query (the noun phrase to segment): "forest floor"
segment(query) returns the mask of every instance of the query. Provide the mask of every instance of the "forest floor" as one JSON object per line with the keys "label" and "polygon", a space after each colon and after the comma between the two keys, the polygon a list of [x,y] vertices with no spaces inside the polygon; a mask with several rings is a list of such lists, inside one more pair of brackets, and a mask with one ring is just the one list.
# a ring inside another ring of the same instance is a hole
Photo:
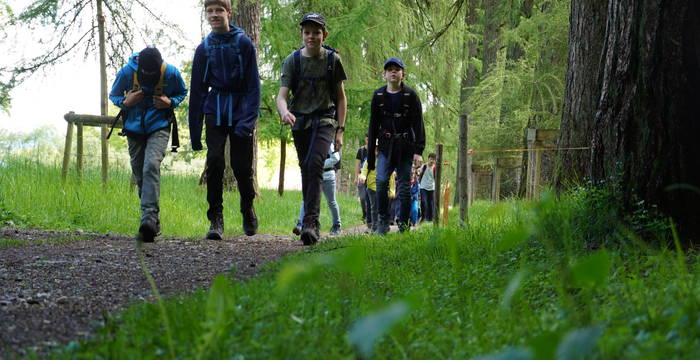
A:
{"label": "forest floor", "polygon": [[[131,236],[6,228],[1,228],[0,239],[6,246],[0,246],[0,351],[0,358],[4,354],[21,354],[30,348],[41,353],[53,347],[64,345],[70,341],[84,339],[108,317],[135,302],[155,300],[140,265],[136,243]],[[297,238],[292,236],[259,234],[252,237],[244,236],[217,241],[206,240],[196,241],[174,238],[157,238],[155,243],[144,246],[146,264],[161,294],[168,296],[187,293],[209,286],[216,275],[234,270],[236,278],[244,279],[257,274],[262,264],[278,259],[286,254],[306,249]],[[366,227],[356,227],[344,233],[362,233]]]}

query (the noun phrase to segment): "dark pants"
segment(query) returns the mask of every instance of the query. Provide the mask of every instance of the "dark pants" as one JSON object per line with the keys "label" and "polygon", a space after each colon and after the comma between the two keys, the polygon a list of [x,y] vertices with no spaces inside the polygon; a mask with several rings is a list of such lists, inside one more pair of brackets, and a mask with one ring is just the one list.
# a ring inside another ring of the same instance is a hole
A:
{"label": "dark pants", "polygon": [[412,154],[409,156],[399,156],[401,152],[395,151],[391,159],[387,158],[383,153],[379,153],[377,159],[376,173],[377,201],[378,205],[379,221],[384,224],[388,224],[390,220],[389,216],[389,201],[388,196],[389,180],[392,172],[396,169],[397,195],[400,202],[399,219],[399,227],[408,228],[408,224],[411,204],[410,185],[411,172],[412,168]]}
{"label": "dark pants", "polygon": [[434,191],[430,190],[420,189],[421,197],[421,215],[423,221],[433,221],[434,207]]}
{"label": "dark pants", "polygon": [[213,220],[214,216],[223,212],[223,178],[225,167],[225,146],[226,138],[230,138],[230,152],[231,164],[237,183],[240,196],[240,206],[242,211],[252,206],[255,195],[255,191],[253,183],[253,136],[235,136],[232,127],[215,125],[215,118],[207,114],[206,119],[207,167],[207,200],[209,204],[209,209],[207,213],[209,220]]}
{"label": "dark pants", "polygon": [[325,126],[319,126],[316,131],[316,135],[312,143],[313,132],[312,128],[292,132],[301,170],[302,180],[302,193],[303,195],[305,219],[317,221],[319,216],[320,199],[323,169],[324,162],[327,157],[331,142],[334,140],[335,130],[334,126],[327,125]]}
{"label": "dark pants", "polygon": [[359,182],[357,186],[358,191],[358,195],[360,202],[362,213],[362,218],[365,223],[371,223],[371,216],[368,212],[368,208],[369,204],[368,205],[367,188],[366,183]]}

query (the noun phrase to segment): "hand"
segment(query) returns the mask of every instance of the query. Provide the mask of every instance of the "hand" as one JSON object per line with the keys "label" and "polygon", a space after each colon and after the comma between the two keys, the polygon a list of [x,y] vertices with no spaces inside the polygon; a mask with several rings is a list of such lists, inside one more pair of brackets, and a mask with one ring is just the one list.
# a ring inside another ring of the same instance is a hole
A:
{"label": "hand", "polygon": [[172,101],[166,96],[162,95],[160,96],[153,96],[153,100],[154,106],[157,109],[167,109],[171,107]]}
{"label": "hand", "polygon": [[126,94],[126,98],[123,102],[124,107],[131,107],[139,103],[143,100],[144,95],[142,90],[139,90],[135,91],[131,90]]}
{"label": "hand", "polygon": [[281,119],[283,124],[287,124],[291,126],[294,126],[296,119],[296,117],[289,111],[287,111],[282,117]]}
{"label": "hand", "polygon": [[343,132],[345,131],[337,131],[335,137],[335,151],[340,152],[342,148],[343,144]]}
{"label": "hand", "polygon": [[354,183],[355,185],[359,185],[359,177],[356,176],[354,179]]}

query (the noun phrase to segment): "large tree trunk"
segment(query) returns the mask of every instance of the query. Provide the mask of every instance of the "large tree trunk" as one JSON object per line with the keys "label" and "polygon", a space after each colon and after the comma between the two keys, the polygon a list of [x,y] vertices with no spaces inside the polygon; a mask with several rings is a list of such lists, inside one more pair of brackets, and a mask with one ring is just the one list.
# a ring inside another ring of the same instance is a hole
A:
{"label": "large tree trunk", "polygon": [[[461,84],[460,91],[460,108],[463,114],[469,114],[472,110],[468,102],[473,89],[479,83],[479,71],[476,66],[474,60],[478,59],[479,50],[479,40],[476,34],[476,27],[479,21],[479,16],[477,11],[481,4],[481,0],[471,0],[465,14],[465,33],[463,47]],[[455,192],[454,203],[457,204],[461,195],[461,183],[459,179],[460,166],[458,161],[455,183],[456,185]],[[467,149],[457,149],[461,152],[466,152]]]}
{"label": "large tree trunk", "polygon": [[[604,43],[608,0],[573,0],[571,6],[568,65],[566,79],[565,98],[558,142],[561,148],[590,146],[592,137],[592,127],[601,93],[601,73],[602,61],[601,57]],[[561,150],[558,155],[554,184],[559,191],[588,180],[591,151],[585,150]]]}
{"label": "large tree trunk", "polygon": [[483,44],[482,74],[485,76],[495,64],[498,58],[498,52],[501,45],[500,36],[501,22],[499,14],[499,10],[500,8],[498,0],[484,0],[484,21]]}
{"label": "large tree trunk", "polygon": [[[621,191],[625,205],[630,209],[642,200],[646,206],[657,206],[660,210],[676,219],[686,242],[697,240],[700,228],[700,196],[697,189],[700,185],[700,172],[694,168],[700,156],[700,142],[696,139],[700,131],[696,107],[700,84],[698,61],[700,30],[698,26],[698,4],[693,0],[664,1],[656,0],[610,0],[603,58],[601,97],[593,128],[591,177],[595,184],[604,184],[615,187]],[[695,187],[694,191],[685,189],[668,189],[675,185],[689,185]]]}

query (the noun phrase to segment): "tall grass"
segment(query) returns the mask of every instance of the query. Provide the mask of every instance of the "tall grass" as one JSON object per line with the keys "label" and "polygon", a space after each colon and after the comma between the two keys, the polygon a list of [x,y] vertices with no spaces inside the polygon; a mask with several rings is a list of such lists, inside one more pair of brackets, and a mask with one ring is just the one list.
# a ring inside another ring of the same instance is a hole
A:
{"label": "tall grass", "polygon": [[[125,234],[134,234],[138,228],[140,216],[137,188],[130,189],[130,169],[111,169],[109,184],[103,185],[99,169],[86,169],[82,179],[78,179],[72,170],[65,184],[61,180],[61,171],[59,167],[46,165],[37,160],[7,157],[3,161],[3,165],[0,169],[0,221],[9,222],[22,226],[58,230],[71,230],[80,229],[90,232]],[[201,239],[208,229],[206,188],[198,186],[198,176],[163,175],[161,179],[161,221],[163,236],[175,236]],[[262,189],[255,204],[260,226],[259,232],[271,234],[289,234],[296,223],[301,197],[300,191],[286,191],[282,198],[274,191]],[[225,236],[232,237],[242,234],[238,192],[224,193]],[[345,227],[360,224],[361,211],[357,198],[342,194],[337,194]],[[321,222],[327,232],[331,225],[331,219],[324,199],[321,208]]]}
{"label": "tall grass", "polygon": [[[426,225],[420,231],[383,237],[353,236],[334,239],[269,265],[263,275],[242,284],[218,277],[210,290],[168,300],[164,306],[170,317],[174,349],[177,358],[282,359],[334,359],[338,358],[419,359],[473,358],[488,355],[490,359],[568,359],[591,358],[616,359],[696,359],[700,353],[700,286],[696,254],[647,245],[600,208],[615,208],[615,203],[601,204],[606,198],[581,191],[556,201],[551,195],[536,203],[515,202],[496,205],[477,203],[470,211],[470,227],[438,229]],[[73,343],[52,355],[56,358],[160,358],[168,352],[169,340],[164,334],[157,304],[137,304],[105,324],[89,342]]]}

